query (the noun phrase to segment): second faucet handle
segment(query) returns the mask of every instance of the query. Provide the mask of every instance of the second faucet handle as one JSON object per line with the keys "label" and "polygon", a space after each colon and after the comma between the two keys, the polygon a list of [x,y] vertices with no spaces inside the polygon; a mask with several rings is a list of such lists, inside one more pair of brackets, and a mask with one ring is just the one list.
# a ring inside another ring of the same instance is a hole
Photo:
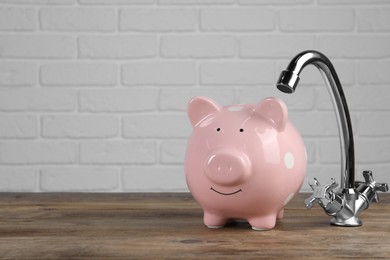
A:
{"label": "second faucet handle", "polygon": [[371,188],[373,196],[372,199],[373,202],[378,202],[379,200],[377,193],[377,191],[386,192],[389,190],[388,185],[387,183],[378,183],[374,180],[373,176],[372,171],[366,170],[367,171],[363,171],[363,176],[365,180],[365,182],[356,182],[357,189],[361,192],[364,192],[369,193],[366,191],[366,188]]}

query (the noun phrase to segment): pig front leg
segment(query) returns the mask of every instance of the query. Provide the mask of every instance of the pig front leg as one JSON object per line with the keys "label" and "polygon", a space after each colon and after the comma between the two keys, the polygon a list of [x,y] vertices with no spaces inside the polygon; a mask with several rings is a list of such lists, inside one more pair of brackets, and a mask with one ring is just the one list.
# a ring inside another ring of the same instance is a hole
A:
{"label": "pig front leg", "polygon": [[253,230],[259,231],[263,231],[270,230],[274,228],[276,223],[276,219],[278,214],[270,214],[270,215],[258,217],[253,217],[255,218],[248,219],[249,224],[251,225]]}
{"label": "pig front leg", "polygon": [[221,228],[225,225],[228,220],[227,218],[220,216],[219,215],[210,213],[205,211],[204,214],[204,224],[209,228]]}

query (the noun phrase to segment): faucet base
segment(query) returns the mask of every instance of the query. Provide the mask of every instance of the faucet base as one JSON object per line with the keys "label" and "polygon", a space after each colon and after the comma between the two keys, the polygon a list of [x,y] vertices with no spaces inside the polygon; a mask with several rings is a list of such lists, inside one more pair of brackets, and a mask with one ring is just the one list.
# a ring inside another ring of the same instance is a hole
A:
{"label": "faucet base", "polygon": [[362,222],[360,219],[360,218],[354,216],[348,219],[344,219],[333,217],[330,221],[331,225],[340,226],[349,227],[353,227],[362,226]]}
{"label": "faucet base", "polygon": [[[359,204],[360,206],[364,206],[358,213],[356,209],[358,204],[359,195],[355,189],[345,188],[340,191],[340,193],[335,193],[333,198],[338,198],[339,202],[338,208],[341,209],[336,213],[332,213],[328,211],[328,215],[332,216],[330,223],[337,226],[352,227],[361,226],[362,222],[358,216],[360,213],[360,211],[366,208],[367,204]],[[366,202],[364,199],[362,202]]]}

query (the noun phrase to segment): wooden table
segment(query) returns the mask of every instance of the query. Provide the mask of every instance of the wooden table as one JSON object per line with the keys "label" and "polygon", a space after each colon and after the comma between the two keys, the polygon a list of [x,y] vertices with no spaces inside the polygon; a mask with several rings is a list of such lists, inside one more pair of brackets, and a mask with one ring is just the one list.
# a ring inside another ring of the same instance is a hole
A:
{"label": "wooden table", "polygon": [[351,228],[329,226],[329,218],[318,206],[309,210],[304,207],[303,200],[309,194],[298,194],[286,208],[284,219],[277,222],[275,230],[263,232],[253,231],[247,223],[237,223],[221,229],[211,230],[205,227],[202,222],[202,211],[189,193],[121,194],[97,194],[29,193],[25,194],[15,193],[11,194],[3,193],[0,197],[0,259],[7,259],[173,259],[178,258],[191,259],[288,259],[338,259],[342,258],[359,259],[390,259],[390,194],[380,194],[382,202],[373,205],[362,214],[363,226]]}

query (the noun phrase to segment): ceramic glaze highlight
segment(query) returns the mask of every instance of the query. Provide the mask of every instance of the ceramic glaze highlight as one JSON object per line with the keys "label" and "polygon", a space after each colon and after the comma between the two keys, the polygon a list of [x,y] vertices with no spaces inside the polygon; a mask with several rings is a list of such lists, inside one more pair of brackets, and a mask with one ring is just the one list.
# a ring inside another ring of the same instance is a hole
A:
{"label": "ceramic glaze highlight", "polygon": [[283,101],[273,97],[265,99],[257,104],[241,104],[223,107],[207,97],[195,97],[188,104],[188,116],[193,127],[193,132],[188,142],[185,160],[185,167],[187,183],[193,196],[203,209],[204,213],[204,224],[210,228],[223,227],[230,219],[246,219],[255,230],[266,230],[274,228],[276,220],[283,217],[284,206],[289,202],[295,193],[299,191],[306,173],[307,158],[304,144],[300,135],[293,125],[289,122],[287,108]]}

